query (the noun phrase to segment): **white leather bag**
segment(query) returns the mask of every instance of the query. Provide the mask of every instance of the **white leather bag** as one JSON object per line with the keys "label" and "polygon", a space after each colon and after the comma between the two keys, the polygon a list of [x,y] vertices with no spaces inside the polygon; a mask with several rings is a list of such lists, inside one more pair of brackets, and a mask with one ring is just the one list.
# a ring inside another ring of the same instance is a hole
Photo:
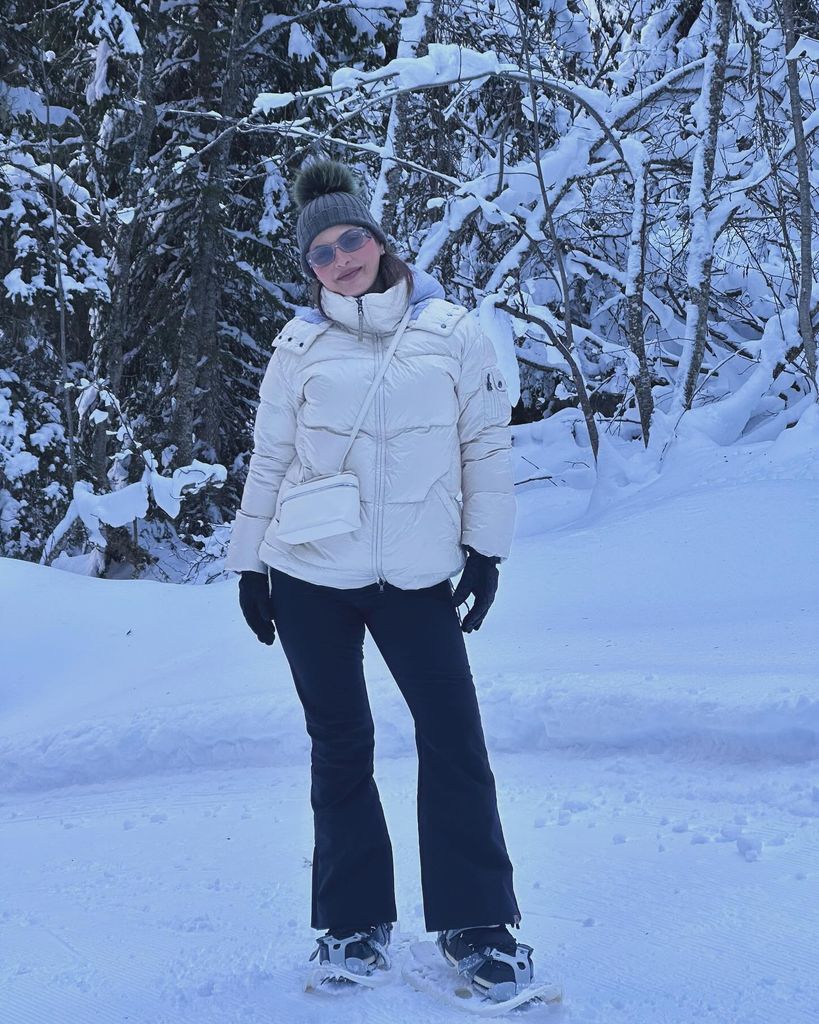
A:
{"label": "white leather bag", "polygon": [[359,480],[353,472],[344,470],[344,463],[389,363],[408,324],[411,311],[408,307],[366,396],[351,433],[337,473],[320,476],[294,485],[282,498],[275,532],[277,539],[290,544],[298,544],[346,533],[359,528],[361,523]]}

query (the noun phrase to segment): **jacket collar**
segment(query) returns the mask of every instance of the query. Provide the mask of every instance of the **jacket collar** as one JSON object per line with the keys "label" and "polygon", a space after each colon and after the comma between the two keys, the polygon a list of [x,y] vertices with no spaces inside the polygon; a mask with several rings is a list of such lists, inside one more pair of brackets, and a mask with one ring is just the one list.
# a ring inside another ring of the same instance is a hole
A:
{"label": "jacket collar", "polygon": [[[404,283],[400,282],[381,293],[368,293],[360,297],[364,331],[385,334],[393,332],[406,312],[408,302]],[[323,317],[319,310],[303,311],[305,320],[316,323],[330,321],[338,323],[354,331],[359,331],[359,301],[354,297],[340,295],[322,287],[321,294],[322,305],[328,316]],[[411,309],[410,323],[416,319],[432,299],[444,297],[444,290],[437,280],[425,271],[412,267],[413,286],[409,301]]]}

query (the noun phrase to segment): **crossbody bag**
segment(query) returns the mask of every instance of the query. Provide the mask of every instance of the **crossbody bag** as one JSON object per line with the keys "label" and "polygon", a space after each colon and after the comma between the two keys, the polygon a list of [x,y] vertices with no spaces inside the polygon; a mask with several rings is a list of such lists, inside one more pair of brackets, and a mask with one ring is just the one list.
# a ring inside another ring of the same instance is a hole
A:
{"label": "crossbody bag", "polygon": [[281,499],[278,523],[275,533],[277,539],[290,544],[298,544],[342,534],[359,528],[361,524],[361,507],[359,481],[355,473],[344,469],[344,464],[390,361],[408,324],[411,311],[409,307],[397,328],[389,348],[372,382],[351,432],[337,472],[316,477],[294,485]]}

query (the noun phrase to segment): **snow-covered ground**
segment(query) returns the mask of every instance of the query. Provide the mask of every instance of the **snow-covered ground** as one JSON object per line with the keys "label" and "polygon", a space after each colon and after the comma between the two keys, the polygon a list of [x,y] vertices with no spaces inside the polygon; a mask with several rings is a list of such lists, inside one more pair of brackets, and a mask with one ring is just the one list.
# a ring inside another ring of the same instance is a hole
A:
{"label": "snow-covered ground", "polygon": [[[534,482],[520,487],[518,538],[486,625],[468,640],[523,917],[519,938],[534,945],[538,977],[555,974],[565,986],[565,1005],[542,1018],[579,1024],[814,1024],[819,1000],[816,948],[819,934],[819,642],[817,638],[819,464],[814,417],[770,443],[722,449],[702,439],[672,446],[659,479],[598,494],[590,511],[582,468],[567,466],[567,487]],[[234,581],[201,587],[92,579],[24,563],[0,559],[2,679],[0,690],[0,1002],[1,1024],[186,1024],[448,1021],[462,1016],[402,984],[335,997],[302,993],[303,964],[314,943],[309,923],[311,832],[308,754],[301,713],[280,647],[258,645],[239,615]],[[398,964],[411,937],[423,935],[415,827],[415,762],[411,720],[370,639],[365,653],[377,726],[377,776],[395,848],[399,911]],[[515,434],[523,479],[554,442],[560,424],[525,427]]]}

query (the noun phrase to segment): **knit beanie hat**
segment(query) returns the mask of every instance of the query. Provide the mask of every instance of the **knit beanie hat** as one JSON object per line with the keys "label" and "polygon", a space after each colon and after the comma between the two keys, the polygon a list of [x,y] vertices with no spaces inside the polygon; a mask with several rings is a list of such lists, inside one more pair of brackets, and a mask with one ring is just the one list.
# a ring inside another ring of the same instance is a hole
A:
{"label": "knit beanie hat", "polygon": [[323,159],[313,162],[301,170],[294,183],[293,194],[300,211],[296,227],[297,240],[300,251],[302,267],[308,275],[316,276],[305,258],[313,239],[325,229],[341,224],[350,224],[368,229],[380,243],[387,244],[388,240],[382,229],[372,217],[351,171],[338,161]]}

